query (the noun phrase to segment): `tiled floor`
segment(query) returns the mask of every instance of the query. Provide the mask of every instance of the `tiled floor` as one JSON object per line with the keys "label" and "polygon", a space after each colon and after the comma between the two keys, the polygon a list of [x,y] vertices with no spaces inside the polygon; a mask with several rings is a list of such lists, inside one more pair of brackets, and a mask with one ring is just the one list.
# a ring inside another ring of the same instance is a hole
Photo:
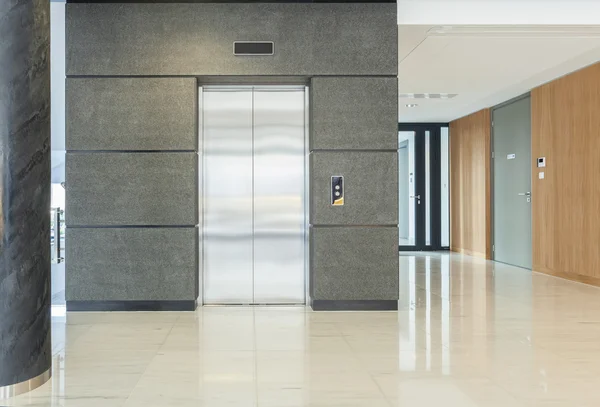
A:
{"label": "tiled floor", "polygon": [[314,313],[302,308],[201,308],[195,313],[80,313],[54,318],[53,329],[55,359],[53,380],[29,394],[0,403],[7,406],[148,407],[258,406],[265,407],[329,406],[350,407],[526,407],[600,407],[600,289],[541,275],[504,265],[453,255],[401,256],[401,312]]}

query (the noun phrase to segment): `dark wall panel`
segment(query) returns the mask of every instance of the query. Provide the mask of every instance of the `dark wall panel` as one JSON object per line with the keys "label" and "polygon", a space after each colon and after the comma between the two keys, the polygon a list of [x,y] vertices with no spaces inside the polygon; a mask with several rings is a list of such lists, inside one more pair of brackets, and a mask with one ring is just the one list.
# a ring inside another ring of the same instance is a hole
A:
{"label": "dark wall panel", "polygon": [[[310,180],[311,200],[310,223],[314,225],[398,225],[398,185],[397,152],[383,152],[317,151],[311,153],[310,162]],[[344,184],[345,194],[343,206],[331,206],[331,176],[344,176]]]}
{"label": "dark wall panel", "polygon": [[67,150],[197,150],[197,81],[193,78],[68,78],[66,87],[67,107],[66,115],[67,119],[66,146]]}
{"label": "dark wall panel", "polygon": [[399,291],[398,280],[399,271],[398,246],[398,229],[394,227],[312,227],[311,232],[311,251],[312,289],[311,295],[313,300],[397,300]]}
{"label": "dark wall panel", "polygon": [[198,219],[197,153],[67,153],[66,168],[66,221],[68,226],[85,225],[197,225]]}
{"label": "dark wall panel", "polygon": [[[258,3],[250,4],[67,4],[67,75],[290,75],[301,76],[324,75],[397,75],[397,29],[396,4],[308,4],[304,3],[292,4]],[[233,42],[238,40],[259,41],[275,41],[275,52],[274,56],[242,57],[233,55]]]}
{"label": "dark wall panel", "polygon": [[68,264],[66,279],[66,299],[72,301],[195,300],[198,270],[197,266],[198,232],[196,228],[69,228],[66,235],[66,264]]}
{"label": "dark wall panel", "polygon": [[397,78],[384,78],[362,77],[356,78],[321,77],[312,79],[311,96],[312,129],[310,149],[397,149],[398,139],[398,83]]}

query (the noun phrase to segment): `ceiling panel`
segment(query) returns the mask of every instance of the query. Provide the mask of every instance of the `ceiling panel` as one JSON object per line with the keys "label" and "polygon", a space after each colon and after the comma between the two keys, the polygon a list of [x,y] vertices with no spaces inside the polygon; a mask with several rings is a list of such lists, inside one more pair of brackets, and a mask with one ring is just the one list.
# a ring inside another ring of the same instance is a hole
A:
{"label": "ceiling panel", "polygon": [[[449,121],[520,95],[541,84],[600,60],[600,38],[563,38],[556,36],[545,38],[523,36],[489,37],[482,35],[456,36],[427,36],[428,27],[399,26],[399,93],[455,93],[459,95],[452,99],[420,99],[400,98],[400,122]],[[408,109],[405,105],[415,103],[420,106]]]}

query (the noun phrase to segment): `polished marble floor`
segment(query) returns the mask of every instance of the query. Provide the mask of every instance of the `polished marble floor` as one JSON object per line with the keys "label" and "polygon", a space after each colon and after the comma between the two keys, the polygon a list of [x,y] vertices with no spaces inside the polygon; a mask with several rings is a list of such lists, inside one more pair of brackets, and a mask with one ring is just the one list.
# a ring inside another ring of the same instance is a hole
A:
{"label": "polished marble floor", "polygon": [[528,407],[600,407],[600,289],[507,266],[455,254],[401,255],[400,312],[356,312],[314,313],[304,308],[200,308],[196,313],[76,313],[64,315],[58,307],[53,318],[54,377],[48,384],[26,395],[0,402],[3,406],[186,407],[297,407],[301,406],[376,407]]}

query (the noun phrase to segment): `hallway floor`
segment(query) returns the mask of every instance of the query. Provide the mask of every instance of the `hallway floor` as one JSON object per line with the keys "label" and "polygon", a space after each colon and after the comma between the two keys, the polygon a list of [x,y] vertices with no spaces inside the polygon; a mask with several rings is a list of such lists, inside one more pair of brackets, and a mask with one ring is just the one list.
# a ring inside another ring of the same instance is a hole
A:
{"label": "hallway floor", "polygon": [[54,354],[53,379],[39,389],[17,398],[0,401],[0,405],[13,406],[142,407],[225,407],[297,407],[301,406],[374,407],[597,407],[600,403],[600,289],[550,277],[509,266],[456,255],[441,254],[411,255],[401,255],[400,312],[314,313],[304,308],[200,308],[194,313],[74,313],[53,315],[53,340]]}

